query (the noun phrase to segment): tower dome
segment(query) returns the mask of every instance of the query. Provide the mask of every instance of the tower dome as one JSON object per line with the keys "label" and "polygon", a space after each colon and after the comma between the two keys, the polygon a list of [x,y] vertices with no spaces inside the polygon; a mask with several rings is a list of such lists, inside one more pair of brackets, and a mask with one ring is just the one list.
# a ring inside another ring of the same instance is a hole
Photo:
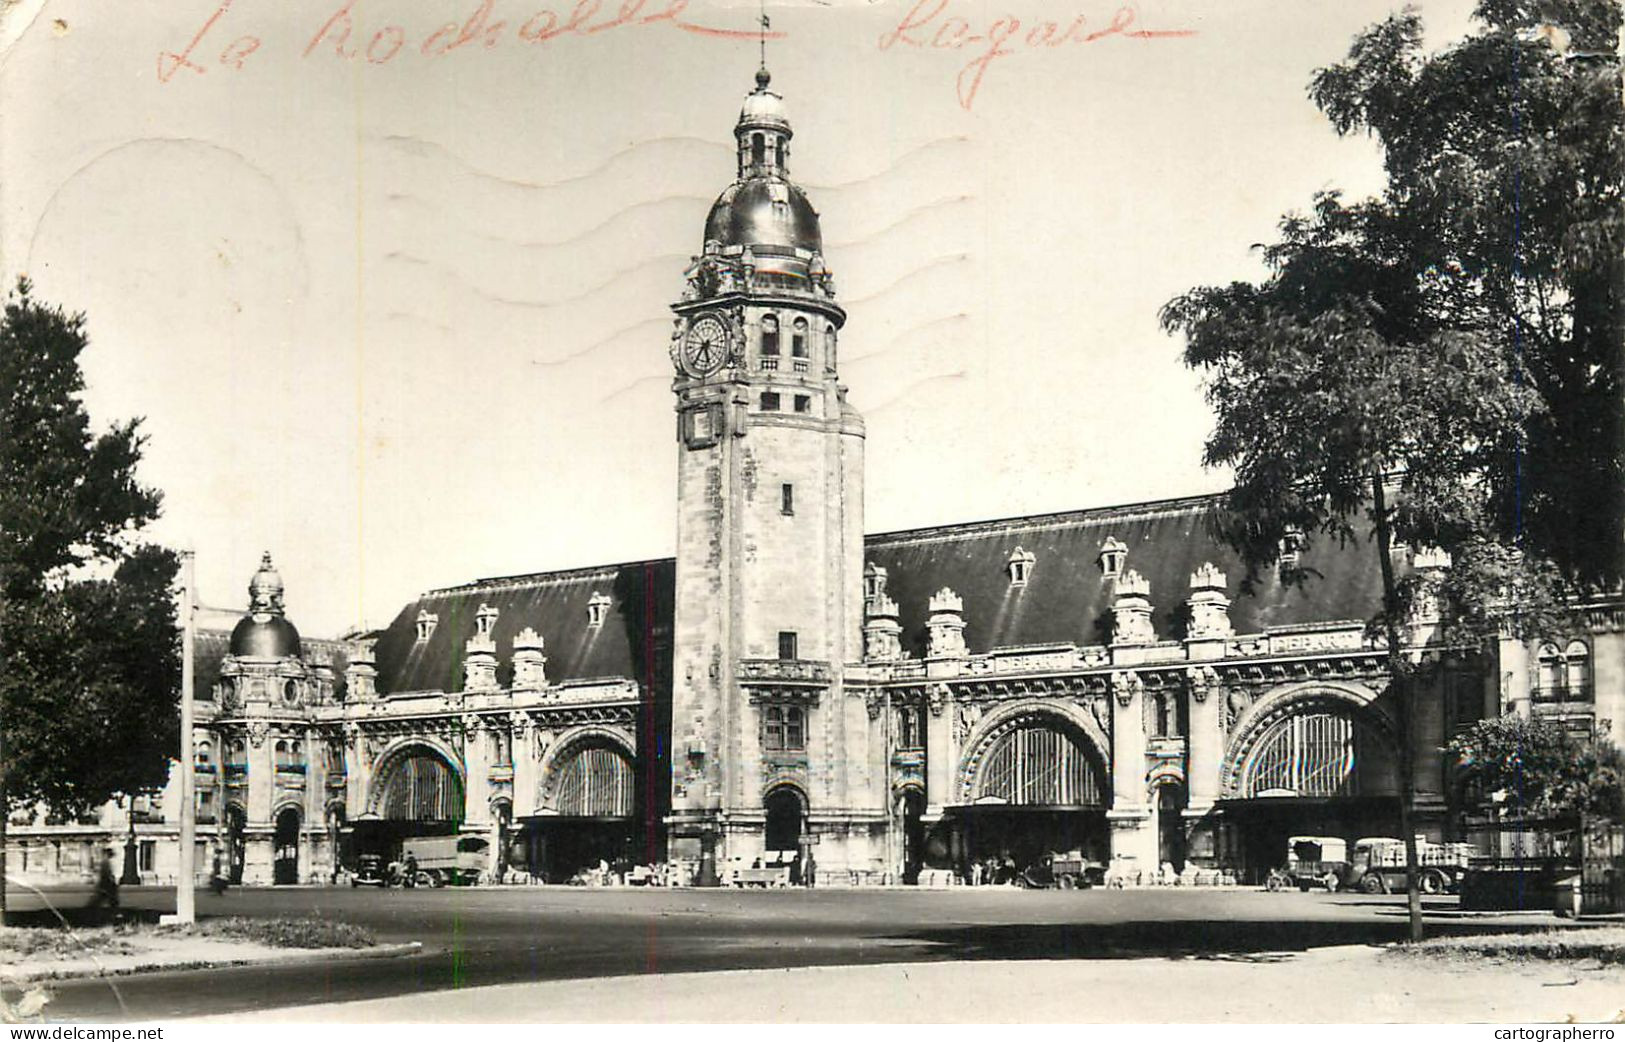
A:
{"label": "tower dome", "polygon": [[[750,248],[757,256],[793,258],[788,267],[799,268],[798,275],[806,276],[806,261],[823,250],[818,215],[803,191],[788,178],[789,141],[794,136],[781,96],[770,88],[771,76],[764,67],[756,74],[756,88],[746,95],[735,129],[738,152],[738,174],[735,182],[723,191],[710,210],[706,223],[705,240],[724,248]],[[766,261],[766,270],[786,266],[783,262]]]}
{"label": "tower dome", "polygon": [[281,576],[274,568],[270,554],[266,552],[262,557],[261,565],[249,583],[250,604],[248,613],[234,627],[229,644],[230,653],[235,656],[258,657],[297,657],[301,654],[300,638],[297,630],[285,616],[283,603],[284,585]]}

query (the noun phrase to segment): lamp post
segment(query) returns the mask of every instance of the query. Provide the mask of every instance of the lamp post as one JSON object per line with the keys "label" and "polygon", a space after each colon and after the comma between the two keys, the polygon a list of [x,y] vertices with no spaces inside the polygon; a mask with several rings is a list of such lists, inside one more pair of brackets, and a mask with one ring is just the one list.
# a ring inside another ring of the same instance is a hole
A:
{"label": "lamp post", "polygon": [[193,744],[193,704],[195,621],[195,555],[191,549],[181,551],[182,566],[183,598],[181,607],[183,640],[180,703],[180,808],[178,866],[176,888],[176,915],[162,917],[161,921],[189,924],[195,921],[195,859],[196,825],[195,770]]}
{"label": "lamp post", "polygon": [[138,870],[134,810],[134,794],[127,794],[124,799],[127,816],[127,834],[124,849],[123,867],[119,881],[120,885],[139,885],[141,881]]}

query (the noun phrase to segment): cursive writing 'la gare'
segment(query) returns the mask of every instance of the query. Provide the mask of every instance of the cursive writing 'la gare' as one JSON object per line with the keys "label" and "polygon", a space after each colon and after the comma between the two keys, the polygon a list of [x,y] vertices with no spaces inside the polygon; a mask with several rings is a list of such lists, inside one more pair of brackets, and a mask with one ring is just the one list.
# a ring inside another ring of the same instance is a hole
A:
{"label": "cursive writing 'la gare'", "polygon": [[1193,29],[1150,29],[1139,26],[1139,10],[1131,1],[1120,4],[1104,22],[1079,13],[1068,21],[1037,20],[1026,23],[1011,15],[1000,16],[983,27],[952,11],[949,0],[918,0],[896,26],[880,37],[879,48],[883,52],[897,47],[966,52],[974,56],[960,70],[956,79],[957,98],[964,109],[971,109],[988,70],[994,61],[1024,50],[1052,49],[1070,45],[1093,43],[1111,37],[1146,40],[1196,35]]}
{"label": "cursive writing 'la gare'", "polygon": [[[303,50],[303,56],[324,55],[376,64],[388,64],[404,52],[414,52],[428,59],[441,58],[460,51],[489,49],[501,45],[530,46],[569,36],[590,36],[613,30],[640,27],[664,27],[704,36],[732,39],[782,38],[783,33],[753,29],[731,29],[702,24],[685,17],[690,0],[621,0],[618,4],[597,0],[578,0],[571,8],[529,8],[524,19],[497,17],[495,0],[471,0],[474,6],[466,19],[412,30],[395,22],[364,23],[355,0],[344,0],[316,29]],[[168,83],[182,70],[198,75],[212,67],[239,69],[261,48],[261,38],[248,32],[231,36],[227,17],[235,0],[221,0],[186,45],[179,50],[159,53],[157,71],[159,82]]]}

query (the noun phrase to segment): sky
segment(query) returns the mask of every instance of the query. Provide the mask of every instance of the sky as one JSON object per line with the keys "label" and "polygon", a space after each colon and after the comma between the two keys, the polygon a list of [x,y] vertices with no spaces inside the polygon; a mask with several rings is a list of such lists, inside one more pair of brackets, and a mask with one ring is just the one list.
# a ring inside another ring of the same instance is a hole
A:
{"label": "sky", "polygon": [[[0,278],[32,277],[37,297],[88,314],[87,405],[97,425],[144,416],[143,478],[166,496],[153,539],[195,549],[200,601],[238,609],[263,550],[285,576],[289,615],[309,637],[386,624],[420,591],[494,576],[665,556],[673,552],[676,442],[667,351],[671,314],[711,202],[734,177],[732,127],[758,64],[757,5],[686,0],[17,0],[0,22]],[[1359,197],[1381,187],[1380,153],[1366,137],[1339,138],[1305,95],[1313,70],[1343,58],[1355,32],[1399,6],[1382,0],[908,0],[844,3],[768,3],[767,61],[795,128],[790,171],[821,213],[826,255],[849,319],[842,335],[842,379],[868,423],[866,525],[873,532],[1219,491],[1226,476],[1200,466],[1211,416],[1178,339],[1160,331],[1159,307],[1188,288],[1262,275],[1254,244],[1271,241],[1280,218],[1333,187]],[[1437,43],[1469,30],[1467,2],[1420,5]]]}

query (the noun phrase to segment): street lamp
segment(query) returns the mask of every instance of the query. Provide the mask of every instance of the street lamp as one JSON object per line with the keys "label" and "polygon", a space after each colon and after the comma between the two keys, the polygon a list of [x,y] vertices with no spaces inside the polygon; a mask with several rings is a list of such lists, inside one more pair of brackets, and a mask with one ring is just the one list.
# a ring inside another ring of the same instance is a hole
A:
{"label": "street lamp", "polygon": [[176,914],[160,918],[162,922],[189,924],[195,922],[195,846],[196,824],[195,769],[192,731],[194,711],[193,701],[195,622],[195,553],[189,549],[181,551],[183,591],[181,610],[183,629],[182,670],[180,700],[180,792],[179,853],[176,887]]}

